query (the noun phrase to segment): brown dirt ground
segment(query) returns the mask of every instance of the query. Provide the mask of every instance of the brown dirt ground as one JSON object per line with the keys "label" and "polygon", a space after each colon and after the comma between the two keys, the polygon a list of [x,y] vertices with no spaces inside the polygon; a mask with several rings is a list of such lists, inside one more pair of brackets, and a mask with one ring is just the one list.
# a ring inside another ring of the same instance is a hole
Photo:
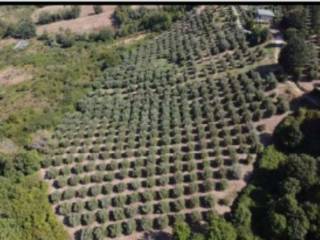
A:
{"label": "brown dirt ground", "polygon": [[32,75],[24,70],[12,67],[9,67],[1,71],[0,72],[0,85],[14,85],[31,79],[32,77]]}
{"label": "brown dirt ground", "polygon": [[283,83],[278,83],[278,84],[275,90],[271,91],[274,93],[278,96],[282,96],[289,100],[290,101],[296,98],[300,97],[305,93],[298,88],[296,84],[290,81],[287,81]]}
{"label": "brown dirt ground", "polygon": [[144,7],[150,9],[160,8],[163,6],[161,5],[131,5],[131,8],[134,9],[139,9],[137,8]]}
{"label": "brown dirt ground", "polygon": [[320,80],[316,80],[308,82],[304,82],[300,81],[299,84],[299,85],[304,91],[308,92],[311,92],[314,88],[315,83],[316,84],[320,84]]}
{"label": "brown dirt ground", "polygon": [[[103,10],[104,10],[101,14],[93,15],[93,10],[92,5],[81,6],[81,13],[80,17],[76,19],[59,21],[44,25],[39,25],[37,28],[37,34],[41,34],[46,30],[50,33],[55,33],[60,31],[60,29],[69,29],[75,33],[83,33],[87,32],[96,31],[102,28],[107,26],[111,27],[112,25],[111,16],[115,9],[117,5],[103,5]],[[52,8],[54,7],[54,10],[61,9],[62,6],[49,6]],[[34,14],[36,17],[39,13],[34,12]],[[50,7],[45,7],[48,8]]]}
{"label": "brown dirt ground", "polygon": [[0,42],[0,48],[2,48],[7,47],[11,45],[15,45],[18,41],[17,39],[9,38],[4,38],[6,39],[1,39]]}

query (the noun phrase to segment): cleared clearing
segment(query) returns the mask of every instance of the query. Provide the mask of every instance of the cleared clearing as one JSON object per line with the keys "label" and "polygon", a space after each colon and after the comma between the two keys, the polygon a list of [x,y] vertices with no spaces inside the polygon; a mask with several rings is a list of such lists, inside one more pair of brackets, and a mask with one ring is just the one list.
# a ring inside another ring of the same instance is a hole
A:
{"label": "cleared clearing", "polygon": [[[71,32],[78,33],[82,33],[96,31],[102,28],[107,26],[112,27],[112,22],[111,17],[117,5],[103,5],[103,13],[94,15],[93,9],[93,5],[86,5],[81,7],[81,14],[79,18],[70,20],[65,20],[43,25],[39,25],[37,28],[37,34],[41,34],[46,30],[51,33],[55,33],[63,30],[70,29]],[[32,15],[35,20],[37,15],[38,16],[41,11],[57,11],[65,6],[51,6],[49,7],[44,7],[48,10],[43,9],[39,9],[39,12],[37,11]]]}

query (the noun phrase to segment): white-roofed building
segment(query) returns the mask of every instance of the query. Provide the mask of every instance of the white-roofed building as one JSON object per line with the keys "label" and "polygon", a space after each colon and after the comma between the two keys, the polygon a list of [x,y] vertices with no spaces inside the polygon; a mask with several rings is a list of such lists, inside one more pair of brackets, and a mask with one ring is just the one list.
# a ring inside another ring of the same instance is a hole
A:
{"label": "white-roofed building", "polygon": [[272,11],[268,9],[257,9],[257,12],[256,21],[262,23],[271,23],[275,15],[274,15],[273,11]]}

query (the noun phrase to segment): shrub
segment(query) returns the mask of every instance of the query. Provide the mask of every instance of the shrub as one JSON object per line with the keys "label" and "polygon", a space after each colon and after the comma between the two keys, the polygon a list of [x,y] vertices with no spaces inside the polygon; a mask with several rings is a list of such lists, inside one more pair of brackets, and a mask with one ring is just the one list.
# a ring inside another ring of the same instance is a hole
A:
{"label": "shrub", "polygon": [[92,224],[95,220],[95,215],[92,213],[84,213],[86,214],[82,214],[81,217],[81,223],[84,225],[88,225]]}
{"label": "shrub", "polygon": [[67,216],[66,219],[67,224],[71,227],[75,227],[79,225],[80,225],[80,215],[78,214],[71,214]]}
{"label": "shrub", "polygon": [[101,192],[101,186],[97,185],[90,187],[89,190],[90,196],[96,196],[100,194]]}
{"label": "shrub", "polygon": [[55,185],[59,188],[62,188],[66,186],[67,184],[67,178],[63,177],[61,177],[55,181]]}
{"label": "shrub", "polygon": [[64,8],[64,9],[59,11],[55,13],[51,13],[46,11],[42,11],[39,15],[37,22],[37,24],[46,24],[57,21],[72,19],[78,18],[80,15],[81,10],[79,6],[73,6],[69,8]]}
{"label": "shrub", "polygon": [[80,180],[79,176],[72,176],[72,177],[68,179],[68,185],[72,186],[76,186],[79,182],[79,178]]}
{"label": "shrub", "polygon": [[131,218],[135,216],[137,212],[137,209],[134,207],[128,207],[124,209],[124,213],[126,217],[127,218]]}
{"label": "shrub", "polygon": [[136,224],[134,220],[130,220],[126,222],[123,222],[122,225],[122,230],[123,234],[128,235],[132,234],[135,230],[136,228]]}
{"label": "shrub", "polygon": [[190,212],[192,213],[188,214],[188,218],[187,216],[189,222],[192,224],[197,224],[202,220],[202,216],[201,216],[200,212],[196,211],[197,212]]}
{"label": "shrub", "polygon": [[112,185],[110,184],[104,184],[103,186],[102,184],[101,193],[107,195],[105,194],[110,194],[112,191]]}
{"label": "shrub", "polygon": [[118,237],[121,233],[121,225],[117,223],[116,224],[112,224],[107,227],[107,233],[108,237],[114,238]]}
{"label": "shrub", "polygon": [[227,189],[228,185],[228,183],[226,179],[222,179],[219,183],[218,181],[216,185],[216,190],[221,191],[223,191]]}
{"label": "shrub", "polygon": [[99,207],[102,208],[108,208],[106,207],[110,206],[110,199],[108,198],[103,198],[98,200],[99,204]]}
{"label": "shrub", "polygon": [[187,201],[187,207],[190,208],[195,208],[199,206],[199,197],[196,196],[191,198]]}
{"label": "shrub", "polygon": [[126,190],[126,184],[121,182],[121,183],[118,184],[114,186],[114,192],[119,193],[124,192],[122,191]]}
{"label": "shrub", "polygon": [[74,197],[75,197],[76,194],[74,193],[76,193],[75,190],[71,189],[67,189],[67,190],[63,192],[62,197],[63,200],[68,200]]}
{"label": "shrub", "polygon": [[152,212],[153,210],[153,205],[149,203],[146,203],[146,204],[139,206],[139,210],[140,214],[148,214]]}
{"label": "shrub", "polygon": [[93,8],[95,14],[99,14],[103,12],[103,9],[101,5],[94,5]]}
{"label": "shrub", "polygon": [[76,193],[77,197],[82,198],[86,197],[88,193],[88,192],[87,188],[83,187],[79,189],[78,189]]}
{"label": "shrub", "polygon": [[173,229],[173,239],[176,240],[189,240],[191,236],[191,230],[189,226],[185,222],[181,221],[176,221],[174,226]]}
{"label": "shrub", "polygon": [[105,237],[105,233],[106,235],[104,228],[102,227],[95,227],[92,232],[93,238],[93,240],[103,240]]}
{"label": "shrub", "polygon": [[210,191],[214,189],[214,182],[210,180],[205,180],[203,184],[204,188],[204,189],[206,192]]}
{"label": "shrub", "polygon": [[111,215],[112,220],[116,221],[124,219],[124,214],[123,209],[113,209],[110,213],[110,217]]}
{"label": "shrub", "polygon": [[138,190],[140,186],[141,186],[140,181],[136,180],[134,181],[129,184],[129,188],[132,190]]}
{"label": "shrub", "polygon": [[144,191],[146,192],[142,192],[141,195],[141,199],[143,202],[152,201],[153,199],[153,192],[149,191]]}
{"label": "shrub", "polygon": [[185,207],[184,201],[182,199],[178,199],[173,202],[171,202],[171,210],[175,212],[178,212],[184,209]]}
{"label": "shrub", "polygon": [[103,181],[103,175],[100,173],[96,173],[93,175],[91,175],[91,182],[95,183],[99,183]]}
{"label": "shrub", "polygon": [[98,200],[96,199],[92,199],[86,202],[86,207],[87,209],[92,211],[98,208]]}
{"label": "shrub", "polygon": [[203,207],[207,208],[211,208],[214,207],[215,202],[213,197],[211,195],[207,195],[207,196],[202,197],[201,202]]}
{"label": "shrub", "polygon": [[7,35],[12,37],[15,38],[24,39],[28,39],[36,36],[36,29],[35,25],[32,21],[31,19],[23,19],[18,22],[18,23],[7,30]]}
{"label": "shrub", "polygon": [[241,176],[242,174],[240,166],[237,164],[233,166],[231,170],[230,168],[228,171],[228,174],[227,174],[230,179],[234,179],[237,180],[241,179]]}
{"label": "shrub", "polygon": [[112,40],[113,40],[114,36],[112,30],[106,27],[106,28],[101,29],[99,32],[91,33],[89,36],[89,40],[95,41],[97,42],[101,41],[102,42],[108,42]]}
{"label": "shrub", "polygon": [[112,198],[112,205],[115,207],[122,207],[124,206],[126,201],[126,197],[122,195],[117,195],[119,196],[114,196],[116,197]]}
{"label": "shrub", "polygon": [[172,198],[177,198],[181,196],[182,196],[183,192],[183,187],[179,185],[176,187],[177,188],[171,189],[171,194],[170,194]]}
{"label": "shrub", "polygon": [[93,237],[93,233],[92,229],[88,228],[84,228],[80,230],[80,234],[78,235],[80,235],[80,239],[83,240],[91,240]]}
{"label": "shrub", "polygon": [[74,202],[72,205],[72,212],[76,212],[78,213],[82,212],[82,211],[84,208],[84,203],[79,201],[78,202]]}
{"label": "shrub", "polygon": [[154,226],[156,229],[160,229],[161,230],[167,227],[169,222],[168,219],[168,217],[166,216],[160,216],[162,217],[155,218],[154,221]]}
{"label": "shrub", "polygon": [[133,193],[129,195],[128,194],[127,200],[127,204],[135,203],[136,202],[140,201],[141,198],[140,197],[139,193],[135,192]]}
{"label": "shrub", "polygon": [[57,34],[56,35],[56,42],[63,48],[68,48],[73,46],[75,41],[74,36],[70,31],[66,30],[65,32],[61,32]]}
{"label": "shrub", "polygon": [[106,223],[108,220],[108,215],[107,211],[103,210],[100,210],[96,212],[96,219],[98,222],[102,224],[102,223]]}

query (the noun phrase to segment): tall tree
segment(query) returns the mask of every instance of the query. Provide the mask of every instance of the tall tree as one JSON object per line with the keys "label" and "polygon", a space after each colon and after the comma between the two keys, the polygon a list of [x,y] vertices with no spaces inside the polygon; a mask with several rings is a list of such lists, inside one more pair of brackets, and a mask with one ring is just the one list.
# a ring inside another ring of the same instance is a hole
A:
{"label": "tall tree", "polygon": [[234,227],[233,227],[231,223],[229,223],[223,218],[217,216],[213,216],[210,221],[209,226],[207,240],[234,240],[237,238],[237,234]]}
{"label": "tall tree", "polygon": [[305,42],[301,37],[295,36],[291,39],[289,39],[288,44],[281,50],[279,58],[279,62],[283,68],[288,74],[292,74],[297,78],[299,78],[303,68],[308,61],[309,57],[309,51],[307,46]]}

